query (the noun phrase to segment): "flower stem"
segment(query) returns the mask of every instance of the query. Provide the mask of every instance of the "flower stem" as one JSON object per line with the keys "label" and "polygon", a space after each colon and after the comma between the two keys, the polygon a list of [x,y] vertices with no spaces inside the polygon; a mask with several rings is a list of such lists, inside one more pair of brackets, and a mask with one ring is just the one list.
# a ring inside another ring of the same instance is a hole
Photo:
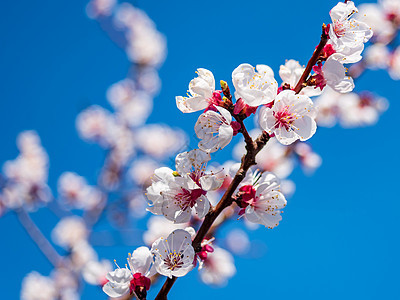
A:
{"label": "flower stem", "polygon": [[320,42],[309,61],[306,67],[294,90],[297,95],[300,92],[304,86],[304,84],[307,80],[312,68],[316,63],[328,40],[328,36],[326,33],[326,26],[324,23],[322,27],[322,32]]}

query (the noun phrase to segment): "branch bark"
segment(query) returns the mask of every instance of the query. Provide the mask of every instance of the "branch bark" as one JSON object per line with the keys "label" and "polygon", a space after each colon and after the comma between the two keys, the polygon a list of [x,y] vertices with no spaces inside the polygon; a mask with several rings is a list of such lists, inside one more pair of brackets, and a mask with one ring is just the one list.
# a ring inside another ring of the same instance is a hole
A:
{"label": "branch bark", "polygon": [[326,33],[326,26],[324,23],[322,27],[322,32],[320,42],[313,54],[306,67],[294,90],[296,94],[298,94],[304,86],[304,84],[307,80],[312,68],[316,63],[326,44],[328,40],[328,36]]}

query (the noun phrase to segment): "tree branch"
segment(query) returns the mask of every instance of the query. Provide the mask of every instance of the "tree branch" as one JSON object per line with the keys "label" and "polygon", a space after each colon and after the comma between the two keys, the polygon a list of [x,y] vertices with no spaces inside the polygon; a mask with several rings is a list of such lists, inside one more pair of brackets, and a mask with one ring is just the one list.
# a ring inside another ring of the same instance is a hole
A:
{"label": "tree branch", "polygon": [[15,211],[20,222],[23,226],[25,230],[29,235],[41,251],[49,261],[54,267],[60,267],[63,263],[63,259],[57,252],[48,240],[43,234],[30,217],[28,213],[22,208]]}
{"label": "tree branch", "polygon": [[321,38],[320,42],[309,61],[306,67],[294,90],[296,94],[298,94],[304,86],[304,84],[307,80],[312,68],[316,63],[326,44],[328,40],[328,35],[326,34],[326,30],[327,26],[323,23],[322,30]]}
{"label": "tree branch", "polygon": [[[192,243],[195,251],[197,252],[201,251],[201,243],[212,226],[215,220],[225,208],[232,204],[232,196],[236,189],[244,178],[248,170],[251,166],[256,164],[255,158],[258,153],[265,145],[269,141],[270,137],[267,132],[263,131],[261,135],[253,142],[251,139],[251,145],[246,145],[247,153],[242,158],[240,167],[228,188],[215,208],[207,214]],[[169,292],[176,280],[176,276],[171,279],[168,277],[162,288],[155,299],[158,300],[166,300]]]}

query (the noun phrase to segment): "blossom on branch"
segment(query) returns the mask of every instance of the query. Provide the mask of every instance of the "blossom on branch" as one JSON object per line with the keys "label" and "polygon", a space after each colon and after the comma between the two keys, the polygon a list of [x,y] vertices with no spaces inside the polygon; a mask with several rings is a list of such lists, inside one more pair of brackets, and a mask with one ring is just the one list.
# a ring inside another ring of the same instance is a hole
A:
{"label": "blossom on branch", "polygon": [[162,237],[154,242],[151,250],[155,258],[155,268],[159,274],[172,278],[172,276],[181,277],[185,275],[193,269],[193,263],[195,255],[195,252],[192,245],[191,235],[186,231],[181,229],[177,229],[170,234],[166,239]]}
{"label": "blossom on branch", "polygon": [[257,65],[255,68],[249,64],[241,64],[232,72],[232,81],[236,90],[235,93],[235,97],[237,100],[241,98],[247,105],[254,107],[271,102],[276,96],[278,88],[278,84],[274,78],[274,74],[271,68],[266,65]]}
{"label": "blossom on branch", "polygon": [[211,159],[210,154],[199,149],[195,149],[191,151],[178,154],[176,158],[176,173],[167,167],[155,169],[155,174],[152,180],[152,184],[147,190],[147,198],[151,201],[149,211],[158,215],[162,214],[168,219],[177,223],[184,223],[189,221],[193,209],[199,218],[203,218],[210,208],[210,204],[206,195],[208,191],[216,190],[222,185],[224,178],[220,174],[206,173],[206,164]]}
{"label": "blossom on branch", "polygon": [[291,90],[285,90],[278,94],[271,109],[264,107],[261,109],[259,117],[259,123],[261,128],[270,134],[274,133],[280,143],[288,145],[299,139],[304,141],[312,137],[316,131],[315,113],[316,113],[310,98],[304,95],[295,94],[295,92]]}
{"label": "blossom on branch", "polygon": [[128,293],[132,294],[134,292],[138,295],[146,295],[146,291],[149,290],[151,282],[149,278],[155,273],[155,269],[153,267],[153,255],[149,248],[143,246],[138,248],[131,254],[129,252],[128,263],[129,267],[121,268],[119,267],[115,270],[107,274],[105,278],[109,281],[103,286],[103,290],[109,297],[120,297]]}
{"label": "blossom on branch", "polygon": [[[353,57],[354,53],[361,52],[363,48],[363,44],[367,42],[372,37],[373,33],[370,27],[363,22],[350,18],[358,11],[353,2],[348,0],[346,3],[340,2],[329,12],[333,23],[329,25],[329,38],[336,53],[341,53],[348,57]],[[358,60],[350,59],[346,59],[346,62],[355,62]],[[361,58],[358,54],[355,57]]]}
{"label": "blossom on branch", "polygon": [[248,179],[251,175],[251,181],[245,180],[241,183],[237,197],[239,205],[242,209],[239,213],[246,216],[247,220],[253,223],[261,224],[269,228],[273,228],[277,226],[282,218],[279,211],[286,206],[287,202],[284,195],[280,191],[280,180],[273,174],[269,172],[260,173],[256,171],[253,175],[249,169],[247,176]]}
{"label": "blossom on branch", "polygon": [[218,106],[222,100],[220,93],[220,90],[219,92],[215,90],[215,80],[212,72],[208,70],[203,68],[199,68],[196,72],[198,75],[198,77],[191,80],[189,84],[188,97],[176,96],[176,102],[178,109],[185,113],[189,113],[205,109],[211,107]]}
{"label": "blossom on branch", "polygon": [[240,124],[236,121],[232,121],[232,117],[230,113],[225,109],[221,107],[217,107],[218,113],[214,111],[209,110],[199,116],[198,120],[195,125],[195,130],[197,137],[201,139],[198,145],[200,149],[206,152],[211,152],[211,153],[223,148],[229,144],[232,139],[233,135],[237,133],[240,128]]}

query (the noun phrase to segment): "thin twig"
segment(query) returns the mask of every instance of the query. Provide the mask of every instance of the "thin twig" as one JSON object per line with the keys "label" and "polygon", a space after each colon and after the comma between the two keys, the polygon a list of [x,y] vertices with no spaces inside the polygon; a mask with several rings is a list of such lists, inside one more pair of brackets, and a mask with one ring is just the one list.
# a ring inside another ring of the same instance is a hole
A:
{"label": "thin twig", "polygon": [[22,208],[15,211],[20,222],[23,226],[26,231],[38,247],[45,256],[54,267],[60,267],[63,263],[63,259],[57,252],[48,240],[40,230],[35,223],[30,217],[28,213]]}

